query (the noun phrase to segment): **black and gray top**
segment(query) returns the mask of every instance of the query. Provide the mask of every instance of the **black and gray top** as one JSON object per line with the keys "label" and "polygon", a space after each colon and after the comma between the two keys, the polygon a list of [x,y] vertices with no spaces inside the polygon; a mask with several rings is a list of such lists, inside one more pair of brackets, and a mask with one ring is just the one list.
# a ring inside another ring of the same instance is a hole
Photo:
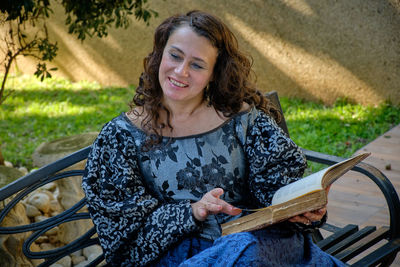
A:
{"label": "black and gray top", "polygon": [[299,148],[282,131],[276,124],[274,120],[255,108],[239,113],[215,129],[201,134],[176,138],[165,137],[160,145],[149,151],[144,151],[142,147],[146,139],[146,134],[122,114],[105,125],[93,145],[89,155],[83,180],[83,188],[87,197],[88,207],[108,263],[120,266],[142,264],[153,260],[186,235],[197,233],[202,237],[213,240],[219,237],[221,233],[220,224],[230,220],[230,216],[221,214],[209,217],[204,223],[197,223],[192,215],[190,203],[199,200],[207,192],[216,187],[224,188],[225,193],[221,198],[237,207],[257,208],[269,205],[273,194],[280,187],[296,180],[302,176],[306,163],[304,156]]}

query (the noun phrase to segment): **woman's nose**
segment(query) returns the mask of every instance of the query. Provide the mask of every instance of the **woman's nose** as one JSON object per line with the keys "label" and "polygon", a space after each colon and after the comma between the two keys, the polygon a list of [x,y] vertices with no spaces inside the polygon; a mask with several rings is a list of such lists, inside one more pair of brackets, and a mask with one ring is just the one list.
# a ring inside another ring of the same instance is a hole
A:
{"label": "woman's nose", "polygon": [[188,76],[188,67],[186,63],[187,62],[182,62],[177,66],[176,66],[175,70],[176,74],[180,74],[178,75],[183,76],[185,77]]}

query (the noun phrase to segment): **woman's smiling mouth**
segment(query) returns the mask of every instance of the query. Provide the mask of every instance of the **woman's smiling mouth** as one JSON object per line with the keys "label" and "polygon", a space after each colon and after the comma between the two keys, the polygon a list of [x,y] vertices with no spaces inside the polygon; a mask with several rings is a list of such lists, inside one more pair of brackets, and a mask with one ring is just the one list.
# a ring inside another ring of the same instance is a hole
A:
{"label": "woman's smiling mouth", "polygon": [[176,80],[170,77],[168,78],[171,83],[176,86],[179,87],[183,88],[188,86],[189,85],[179,82]]}

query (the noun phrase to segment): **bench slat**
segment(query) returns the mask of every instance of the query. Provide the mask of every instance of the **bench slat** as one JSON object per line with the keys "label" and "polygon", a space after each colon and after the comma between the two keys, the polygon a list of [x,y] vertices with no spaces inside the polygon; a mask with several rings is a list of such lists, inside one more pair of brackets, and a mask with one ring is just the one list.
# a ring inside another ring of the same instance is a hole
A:
{"label": "bench slat", "polygon": [[356,225],[351,224],[347,225],[343,228],[335,232],[323,240],[317,243],[317,244],[321,249],[325,251],[337,243],[341,241],[352,234],[356,233],[358,230],[358,226]]}
{"label": "bench slat", "polygon": [[341,260],[342,261],[347,261],[351,259],[362,252],[371,247],[377,243],[382,240],[387,236],[389,231],[389,227],[382,227],[363,238],[336,255],[334,256],[337,258]]}
{"label": "bench slat", "polygon": [[379,264],[379,263],[383,263],[383,266],[389,266],[393,261],[396,256],[397,252],[399,252],[400,250],[400,238],[398,238],[390,241],[386,244],[376,250],[375,250],[360,260],[354,263],[352,266],[357,267],[375,266]]}
{"label": "bench slat", "polygon": [[349,236],[343,240],[335,244],[335,245],[330,248],[325,251],[331,255],[335,255],[355,243],[359,240],[376,230],[376,226],[369,226],[364,228]]}

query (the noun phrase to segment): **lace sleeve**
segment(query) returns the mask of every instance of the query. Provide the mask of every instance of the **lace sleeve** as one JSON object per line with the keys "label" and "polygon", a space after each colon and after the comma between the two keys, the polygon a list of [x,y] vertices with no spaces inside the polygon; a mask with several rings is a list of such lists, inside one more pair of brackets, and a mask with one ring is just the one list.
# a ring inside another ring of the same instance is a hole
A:
{"label": "lace sleeve", "polygon": [[107,263],[113,266],[139,266],[155,259],[183,236],[196,230],[197,226],[192,215],[192,210],[189,202],[184,201],[177,203],[162,203],[148,193],[146,187],[143,183],[137,161],[137,150],[132,137],[128,131],[119,128],[111,122],[104,127],[94,143],[87,162],[82,184],[85,193],[90,214],[97,231],[105,256]]}
{"label": "lace sleeve", "polygon": [[306,161],[305,157],[298,146],[282,131],[272,118],[260,111],[252,123],[247,129],[247,133],[245,150],[249,166],[249,187],[252,194],[255,198],[259,207],[269,206],[273,195],[277,189],[302,177],[306,166]]}

